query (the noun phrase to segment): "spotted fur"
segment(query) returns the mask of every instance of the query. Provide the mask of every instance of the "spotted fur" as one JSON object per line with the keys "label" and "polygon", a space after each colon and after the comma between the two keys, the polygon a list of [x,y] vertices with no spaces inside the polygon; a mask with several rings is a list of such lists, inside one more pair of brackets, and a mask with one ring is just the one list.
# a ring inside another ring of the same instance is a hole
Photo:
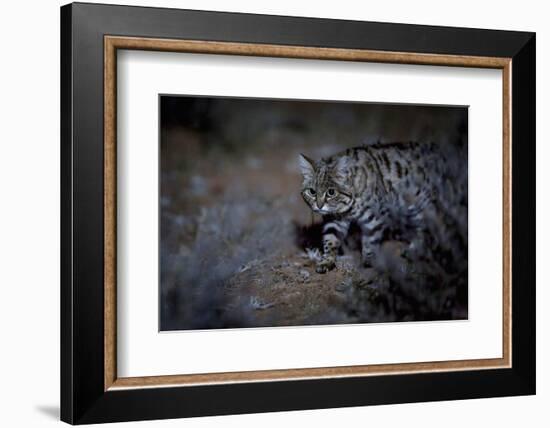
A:
{"label": "spotted fur", "polygon": [[[336,258],[353,222],[361,229],[362,257],[364,265],[370,266],[380,244],[386,239],[395,239],[407,242],[410,248],[417,250],[424,245],[428,222],[444,224],[444,228],[453,228],[435,237],[440,242],[446,240],[448,235],[461,242],[455,245],[464,247],[467,220],[466,201],[458,202],[460,190],[467,193],[467,189],[456,189],[463,184],[452,179],[446,154],[435,144],[410,143],[377,144],[353,148],[317,161],[300,154],[299,162],[303,179],[301,193],[304,200],[314,212],[320,214],[324,218],[323,233],[323,255],[316,268],[317,272],[324,273],[334,267]],[[435,246],[433,232],[430,243]]]}

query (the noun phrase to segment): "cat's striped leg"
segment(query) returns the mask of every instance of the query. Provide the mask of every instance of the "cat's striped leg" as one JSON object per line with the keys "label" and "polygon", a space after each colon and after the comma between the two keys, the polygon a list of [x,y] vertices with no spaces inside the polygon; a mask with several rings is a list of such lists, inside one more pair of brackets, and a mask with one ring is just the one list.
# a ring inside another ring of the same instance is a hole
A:
{"label": "cat's striped leg", "polygon": [[375,251],[379,246],[383,238],[386,219],[386,212],[376,213],[370,210],[366,210],[359,220],[359,226],[362,233],[362,237],[361,241],[362,245],[362,262],[365,267],[371,267],[373,259],[374,259]]}
{"label": "cat's striped leg", "polygon": [[323,254],[320,261],[317,263],[316,272],[321,273],[325,273],[335,267],[336,258],[349,229],[349,222],[342,220],[334,220],[326,223],[323,227]]}
{"label": "cat's striped leg", "polygon": [[[403,251],[402,255],[406,260],[416,259],[426,255],[426,244],[425,239],[428,233],[425,216],[426,217],[427,211],[434,210],[434,203],[436,203],[434,192],[427,189],[416,192],[416,201],[407,207],[407,215],[409,227],[414,230],[413,236],[409,243],[408,247]],[[431,217],[434,217],[438,214],[432,212]]]}

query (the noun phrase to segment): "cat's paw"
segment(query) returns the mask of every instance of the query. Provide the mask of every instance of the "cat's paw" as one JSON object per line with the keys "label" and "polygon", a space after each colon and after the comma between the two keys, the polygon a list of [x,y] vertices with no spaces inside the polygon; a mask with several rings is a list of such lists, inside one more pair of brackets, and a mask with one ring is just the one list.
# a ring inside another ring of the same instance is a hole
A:
{"label": "cat's paw", "polygon": [[320,264],[316,266],[316,272],[320,274],[324,274],[329,271],[328,270],[326,266]]}
{"label": "cat's paw", "polygon": [[362,256],[362,264],[364,268],[372,268],[373,266],[374,257],[373,254],[370,254]]}
{"label": "cat's paw", "polygon": [[362,263],[363,267],[367,269],[373,267],[372,259],[366,259],[368,260],[363,260]]}
{"label": "cat's paw", "polygon": [[361,253],[361,261],[364,268],[372,268],[373,266],[374,257],[375,257],[373,249],[369,247],[364,246]]}
{"label": "cat's paw", "polygon": [[332,270],[335,266],[335,262],[330,260],[324,260],[320,262],[319,262],[316,267],[316,272],[320,274],[322,274],[326,273],[330,270]]}

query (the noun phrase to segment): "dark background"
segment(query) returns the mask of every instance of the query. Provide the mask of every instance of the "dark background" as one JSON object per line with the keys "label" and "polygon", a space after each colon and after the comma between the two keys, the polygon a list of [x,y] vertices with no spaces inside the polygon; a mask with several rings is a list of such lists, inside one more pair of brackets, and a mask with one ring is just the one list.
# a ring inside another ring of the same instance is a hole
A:
{"label": "dark background", "polygon": [[457,107],[173,96],[160,96],[161,124],[161,215],[160,294],[161,330],[194,329],[453,319],[467,319],[467,259],[445,260],[445,274],[434,268],[443,263],[438,259],[415,261],[422,275],[409,278],[397,275],[401,262],[388,243],[378,258],[380,264],[371,269],[361,268],[359,250],[353,233],[335,270],[325,275],[315,274],[313,259],[320,242],[320,223],[301,199],[298,154],[303,153],[315,159],[333,154],[346,148],[379,142],[412,141],[445,145],[453,155],[449,177],[462,188],[467,202],[467,108]]}

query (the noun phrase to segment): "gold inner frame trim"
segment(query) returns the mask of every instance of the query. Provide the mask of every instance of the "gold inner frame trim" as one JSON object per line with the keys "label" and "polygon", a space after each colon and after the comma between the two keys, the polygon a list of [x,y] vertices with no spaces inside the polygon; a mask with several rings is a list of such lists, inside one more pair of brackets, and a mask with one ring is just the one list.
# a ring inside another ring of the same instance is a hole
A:
{"label": "gold inner frame trim", "polygon": [[[415,373],[508,368],[512,365],[511,342],[512,337],[511,292],[511,220],[512,216],[511,197],[512,174],[511,155],[511,58],[430,54],[298,46],[145,38],[112,36],[104,36],[104,386],[105,390],[152,387],[185,386],[270,381],[286,381],[303,379],[353,377],[376,375],[389,375]],[[116,229],[117,225],[116,210],[116,127],[117,49],[271,57],[427,65],[486,68],[501,69],[503,85],[503,257],[503,320],[502,324],[503,346],[501,358],[390,364],[232,372],[119,378],[117,374],[116,357],[117,328],[116,317]]]}

